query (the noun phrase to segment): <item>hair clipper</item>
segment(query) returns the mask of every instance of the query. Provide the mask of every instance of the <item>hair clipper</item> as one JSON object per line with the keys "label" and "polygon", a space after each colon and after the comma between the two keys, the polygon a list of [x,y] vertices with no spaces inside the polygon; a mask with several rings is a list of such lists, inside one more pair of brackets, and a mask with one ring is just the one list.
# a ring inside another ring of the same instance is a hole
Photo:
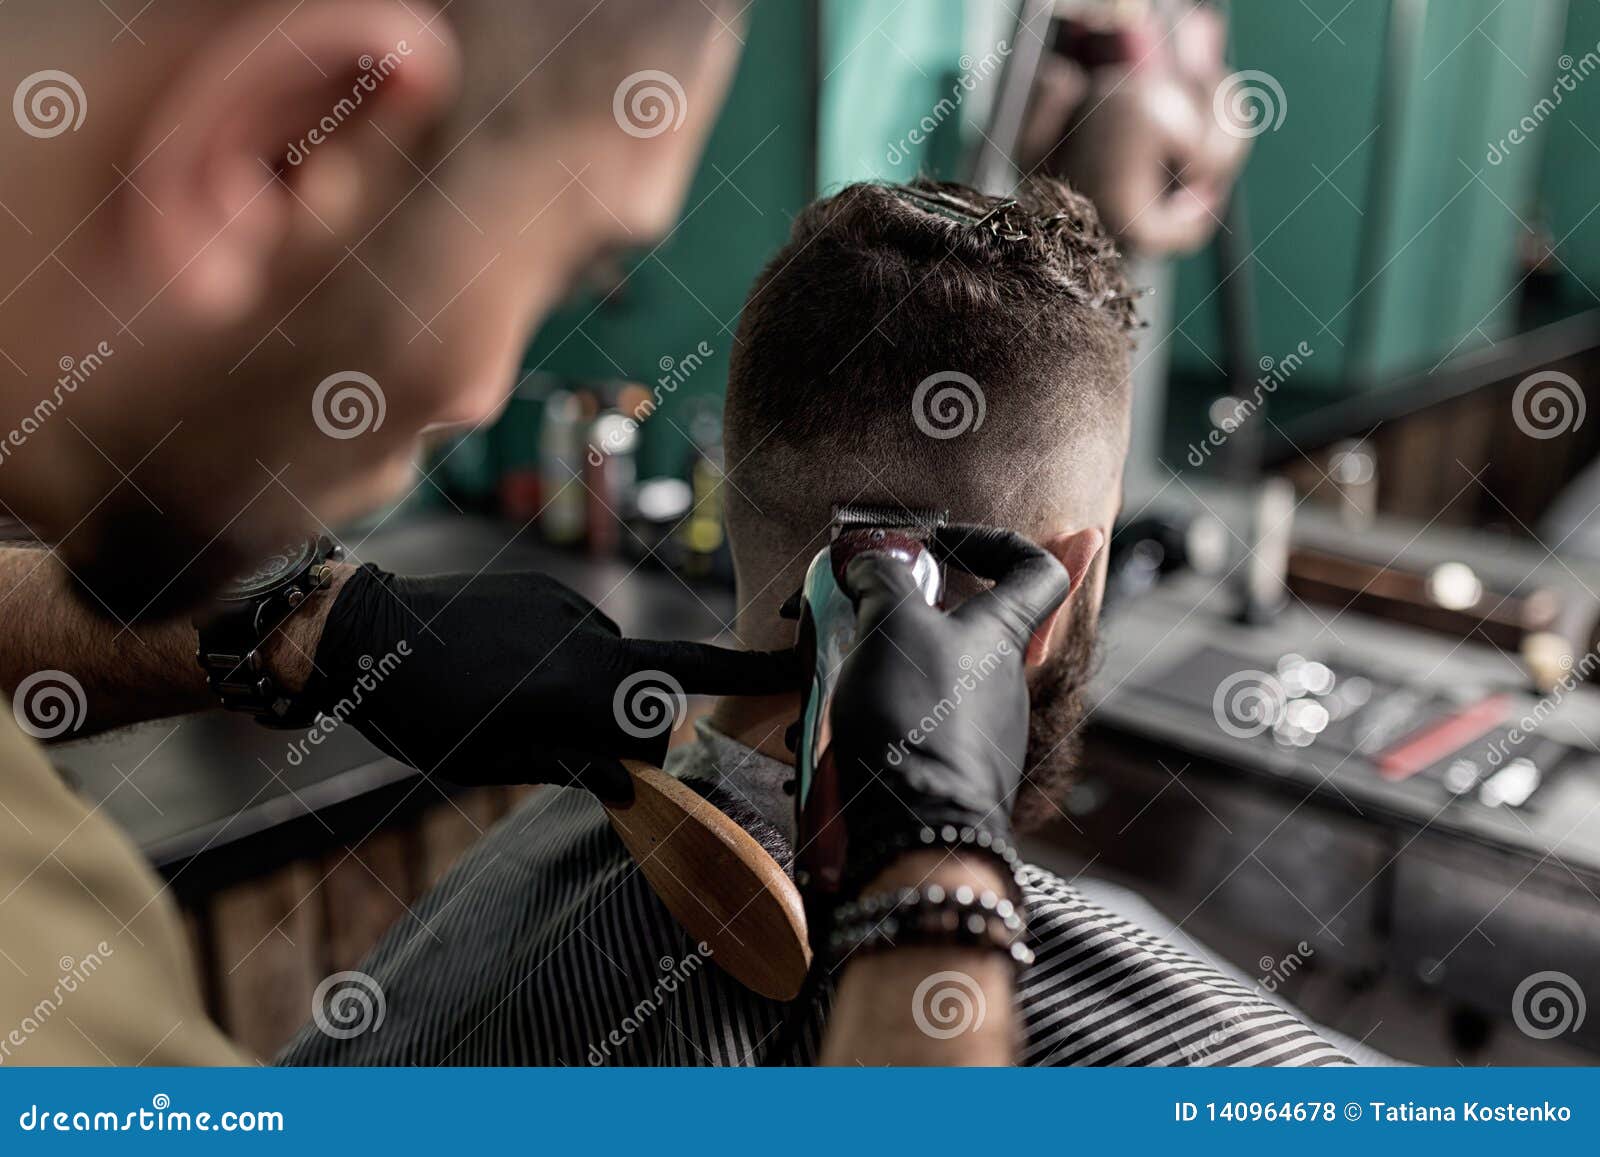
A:
{"label": "hair clipper", "polygon": [[829,716],[838,675],[856,639],[857,611],[844,587],[844,572],[852,559],[866,552],[884,553],[910,569],[920,593],[930,606],[938,606],[944,594],[944,568],[927,544],[929,537],[948,520],[946,512],[914,511],[891,507],[836,505],[830,544],[818,552],[810,562],[800,594],[799,652],[810,672],[804,696],[796,758],[797,853],[794,876],[809,909],[834,897],[841,886],[847,848],[844,824],[837,819],[844,803],[832,756]]}

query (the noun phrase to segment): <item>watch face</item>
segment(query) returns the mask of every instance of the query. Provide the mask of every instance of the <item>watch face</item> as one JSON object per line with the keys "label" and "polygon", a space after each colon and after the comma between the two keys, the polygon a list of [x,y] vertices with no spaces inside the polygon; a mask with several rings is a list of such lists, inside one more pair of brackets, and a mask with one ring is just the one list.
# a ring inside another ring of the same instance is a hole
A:
{"label": "watch face", "polygon": [[242,600],[258,597],[269,592],[282,582],[295,576],[315,558],[316,541],[308,538],[284,546],[281,550],[263,559],[251,572],[234,578],[220,594],[224,600]]}

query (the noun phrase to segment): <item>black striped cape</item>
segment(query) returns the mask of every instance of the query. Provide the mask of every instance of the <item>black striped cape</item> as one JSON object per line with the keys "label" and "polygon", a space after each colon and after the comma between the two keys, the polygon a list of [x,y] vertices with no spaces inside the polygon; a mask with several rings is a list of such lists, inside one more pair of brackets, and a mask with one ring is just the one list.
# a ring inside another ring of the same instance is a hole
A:
{"label": "black striped cape", "polygon": [[[687,937],[654,896],[592,798],[580,791],[548,788],[534,794],[483,837],[383,939],[361,968],[382,998],[383,1020],[361,1030],[324,1015],[333,1033],[308,1022],[278,1059],[288,1065],[708,1065],[805,1064],[816,1058],[833,992],[824,984],[797,1030],[780,1031],[790,1010],[737,985]],[[1035,962],[1019,978],[1015,1000],[1026,1038],[1021,1060],[1030,1065],[1322,1065],[1348,1063],[1343,1055],[1287,1011],[1194,957],[1089,902],[1058,876],[1029,866],[1022,878]],[[777,789],[792,770],[702,727],[700,741],[674,753],[668,770],[692,781],[708,779],[734,789],[760,813],[782,824],[793,804]]]}

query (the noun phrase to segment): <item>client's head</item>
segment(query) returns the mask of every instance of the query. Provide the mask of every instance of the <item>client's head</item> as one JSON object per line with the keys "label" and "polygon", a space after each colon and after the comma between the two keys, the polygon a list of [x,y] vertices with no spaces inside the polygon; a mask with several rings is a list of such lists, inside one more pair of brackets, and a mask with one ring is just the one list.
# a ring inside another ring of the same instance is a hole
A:
{"label": "client's head", "polygon": [[[1135,318],[1117,254],[1089,202],[1058,180],[1030,180],[1009,199],[986,197],[962,186],[924,181],[905,186],[854,184],[800,212],[788,243],[769,263],[746,300],[732,357],[725,409],[728,523],[739,587],[739,636],[750,647],[789,646],[795,629],[777,613],[828,536],[834,503],[948,509],[952,520],[1011,527],[1051,550],[1072,573],[1075,592],[1028,653],[1032,707],[1027,784],[1014,805],[1014,822],[1024,828],[1049,817],[1074,762],[1081,690],[1091,666],[1104,571],[1095,554],[1117,511],[1129,420],[1128,332]],[[975,589],[952,576],[954,596]]]}

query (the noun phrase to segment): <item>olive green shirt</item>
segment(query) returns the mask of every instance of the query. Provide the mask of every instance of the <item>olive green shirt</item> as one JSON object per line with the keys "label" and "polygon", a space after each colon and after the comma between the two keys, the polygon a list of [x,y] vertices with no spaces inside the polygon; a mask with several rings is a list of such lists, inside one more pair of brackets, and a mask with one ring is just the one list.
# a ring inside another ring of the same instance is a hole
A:
{"label": "olive green shirt", "polygon": [[251,1063],[205,1014],[183,923],[162,882],[123,832],[64,784],[37,743],[19,729],[9,702],[0,696],[0,1065],[186,1065]]}

